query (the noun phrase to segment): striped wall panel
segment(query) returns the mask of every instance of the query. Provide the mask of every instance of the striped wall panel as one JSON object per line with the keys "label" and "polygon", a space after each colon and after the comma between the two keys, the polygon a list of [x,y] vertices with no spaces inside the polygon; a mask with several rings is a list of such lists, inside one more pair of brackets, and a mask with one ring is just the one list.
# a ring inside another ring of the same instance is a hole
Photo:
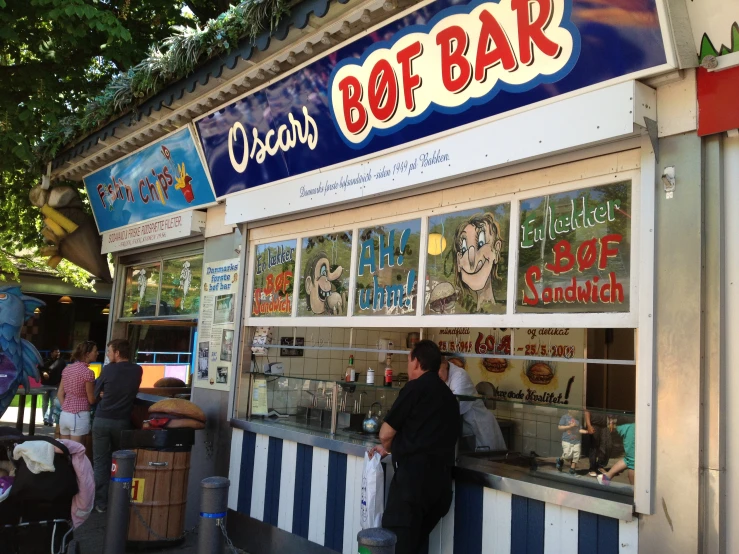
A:
{"label": "striped wall panel", "polygon": [[[360,507],[363,458],[234,429],[231,454],[229,508],[319,544],[334,552],[353,554],[357,552],[356,536],[360,529]],[[638,554],[638,520],[627,522],[501,492],[463,481],[454,482],[454,500],[450,511],[438,524],[429,537],[428,554]],[[388,471],[386,477],[388,486],[393,472]]]}

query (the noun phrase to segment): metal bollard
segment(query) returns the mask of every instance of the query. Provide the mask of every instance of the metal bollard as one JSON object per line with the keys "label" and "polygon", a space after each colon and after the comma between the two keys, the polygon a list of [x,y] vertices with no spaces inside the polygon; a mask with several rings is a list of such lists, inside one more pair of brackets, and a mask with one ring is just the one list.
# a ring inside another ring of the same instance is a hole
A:
{"label": "metal bollard", "polygon": [[134,471],[136,454],[130,450],[121,450],[113,453],[112,458],[111,479],[108,496],[107,521],[103,549],[103,554],[125,554],[126,540],[128,531],[131,484]]}
{"label": "metal bollard", "polygon": [[225,537],[220,525],[225,529],[225,523],[228,499],[229,479],[222,477],[209,477],[201,481],[200,521],[198,535],[198,553],[203,554],[224,554]]}
{"label": "metal bollard", "polygon": [[357,536],[358,544],[358,550],[359,554],[394,554],[397,537],[392,531],[382,528],[371,528],[360,531]]}

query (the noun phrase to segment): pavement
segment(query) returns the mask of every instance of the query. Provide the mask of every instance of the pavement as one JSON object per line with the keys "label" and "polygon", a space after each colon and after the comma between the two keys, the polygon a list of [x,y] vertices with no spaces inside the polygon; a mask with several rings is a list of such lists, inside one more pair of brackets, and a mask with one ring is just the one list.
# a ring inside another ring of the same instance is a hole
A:
{"label": "pavement", "polygon": [[[80,542],[81,554],[100,554],[103,550],[107,520],[107,514],[93,512],[85,523],[74,532],[75,538]],[[198,539],[196,528],[185,532],[185,541],[179,545],[170,548],[146,549],[145,552],[168,554],[198,554],[197,543]],[[54,427],[44,426],[40,408],[37,412],[35,435],[54,437]],[[17,408],[9,407],[0,419],[0,425],[15,426],[17,415]],[[28,433],[29,414],[30,408],[25,410],[23,433]],[[241,550],[237,549],[231,551],[227,550],[228,554],[248,554]],[[127,549],[126,552],[140,552],[145,551],[140,549],[134,550]]]}
{"label": "pavement", "polygon": [[[98,554],[103,551],[107,518],[107,514],[102,513],[93,512],[85,523],[74,532],[75,537],[80,543],[81,554]],[[166,554],[174,553],[183,554],[197,554],[197,534],[193,532],[186,533],[185,542],[172,548],[156,549],[147,549],[146,552]],[[141,552],[141,550],[131,550],[127,549],[126,552]]]}

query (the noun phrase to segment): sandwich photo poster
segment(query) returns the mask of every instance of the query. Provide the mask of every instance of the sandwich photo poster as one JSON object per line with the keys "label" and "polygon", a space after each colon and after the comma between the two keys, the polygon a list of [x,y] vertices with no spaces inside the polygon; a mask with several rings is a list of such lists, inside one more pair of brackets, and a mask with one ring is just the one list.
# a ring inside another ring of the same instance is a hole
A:
{"label": "sandwich photo poster", "polygon": [[[530,328],[509,329],[489,328],[431,328],[427,337],[436,342],[442,351],[450,353],[450,362],[465,369],[476,386],[481,383],[490,383],[477,388],[485,390],[485,395],[505,402],[528,403],[556,406],[584,407],[585,364],[581,362],[568,362],[569,359],[584,358],[586,342],[586,330],[569,328],[548,329]],[[512,355],[533,358],[527,359],[511,359],[500,357]],[[485,357],[471,357],[470,354],[480,355],[491,354]],[[535,357],[550,358],[544,361]]]}
{"label": "sandwich photo poster", "polygon": [[204,263],[201,290],[200,311],[198,323],[198,359],[197,370],[193,384],[198,387],[220,390],[228,390],[232,365],[235,330],[235,307],[237,298],[239,274],[239,258]]}

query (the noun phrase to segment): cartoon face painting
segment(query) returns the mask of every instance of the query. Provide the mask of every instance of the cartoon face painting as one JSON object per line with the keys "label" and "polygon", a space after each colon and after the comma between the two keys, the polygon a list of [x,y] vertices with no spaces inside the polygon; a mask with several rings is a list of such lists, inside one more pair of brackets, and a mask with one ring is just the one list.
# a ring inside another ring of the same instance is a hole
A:
{"label": "cartoon face painting", "polygon": [[343,308],[343,301],[341,295],[335,290],[334,282],[341,277],[344,268],[337,266],[333,272],[330,268],[330,262],[326,252],[320,251],[308,261],[305,270],[305,288],[308,298],[308,305],[311,311],[317,314],[341,315]]}
{"label": "cartoon face painting", "polygon": [[455,277],[457,288],[465,295],[471,295],[476,299],[478,312],[485,302],[496,304],[493,289],[493,279],[499,278],[497,271],[501,253],[502,243],[499,225],[492,214],[487,212],[473,215],[459,225],[454,238],[454,251]]}

